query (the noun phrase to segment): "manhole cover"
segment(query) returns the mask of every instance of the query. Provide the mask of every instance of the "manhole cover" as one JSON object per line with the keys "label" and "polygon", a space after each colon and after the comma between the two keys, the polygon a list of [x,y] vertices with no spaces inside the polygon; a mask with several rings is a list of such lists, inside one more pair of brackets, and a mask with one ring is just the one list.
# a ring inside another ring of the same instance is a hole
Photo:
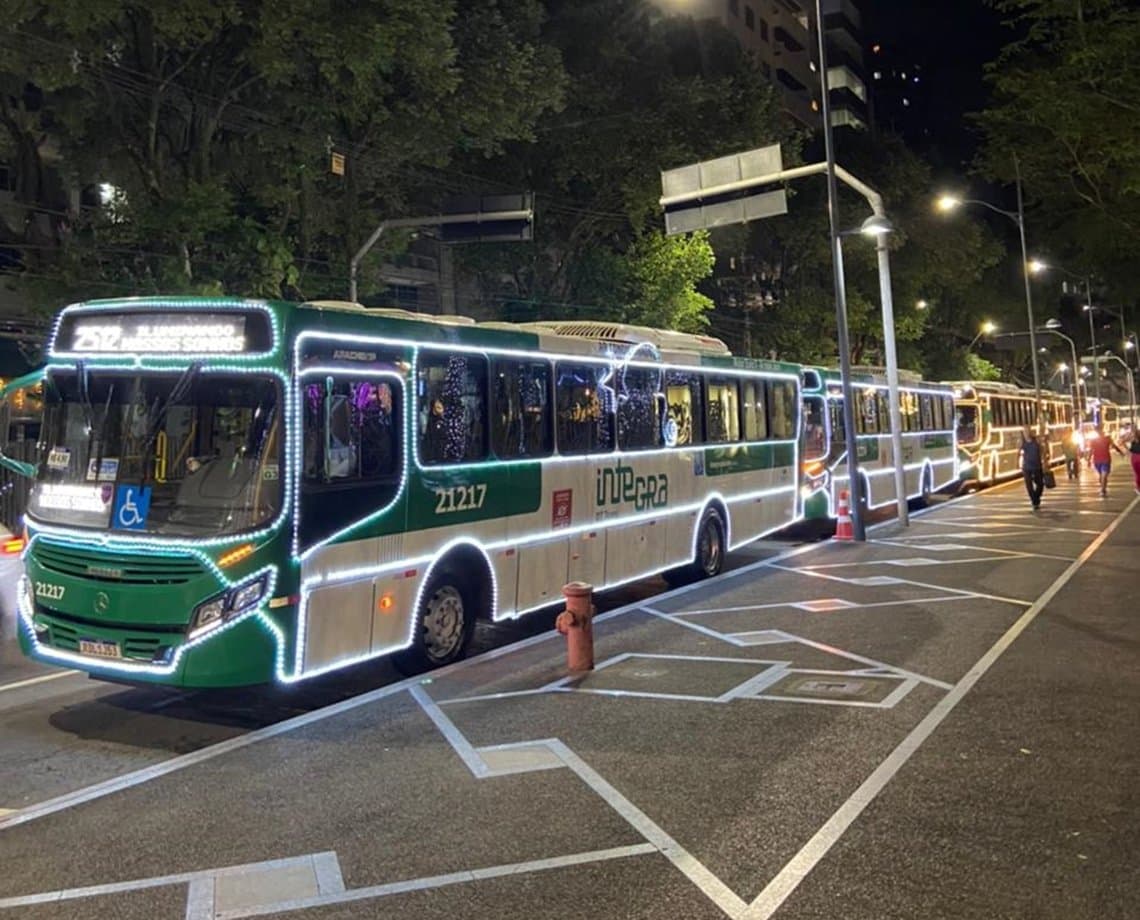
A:
{"label": "manhole cover", "polygon": [[756,695],[771,699],[847,702],[854,702],[874,704],[884,702],[900,685],[901,679],[895,676],[863,675],[855,676],[838,673],[801,673],[790,674]]}
{"label": "manhole cover", "polygon": [[668,658],[636,655],[618,661],[576,678],[566,685],[576,689],[598,692],[617,692],[716,699],[771,667],[769,662],[693,657]]}

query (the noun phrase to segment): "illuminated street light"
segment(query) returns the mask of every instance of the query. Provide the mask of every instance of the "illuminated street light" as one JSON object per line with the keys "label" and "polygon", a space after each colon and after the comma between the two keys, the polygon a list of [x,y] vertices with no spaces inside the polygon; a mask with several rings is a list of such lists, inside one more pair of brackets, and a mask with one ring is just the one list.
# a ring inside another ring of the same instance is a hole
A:
{"label": "illuminated street light", "polygon": [[915,305],[916,309],[921,310],[925,310],[929,306],[928,302],[924,299],[917,300]]}
{"label": "illuminated street light", "polygon": [[1014,163],[1016,175],[1017,211],[1007,211],[979,199],[962,199],[950,194],[943,194],[936,201],[937,208],[944,213],[950,212],[965,204],[972,204],[984,207],[1013,221],[1018,226],[1022,258],[1022,272],[1024,280],[1025,296],[1031,353],[1035,356],[1032,362],[1037,426],[1041,430],[1044,423],[1042,406],[1040,373],[1036,357],[1037,351],[1036,332],[1030,284],[1031,271],[1026,242],[1024,212],[1019,161],[1014,156]]}
{"label": "illuminated street light", "polygon": [[992,335],[997,329],[996,323],[986,320],[981,325],[977,334],[971,341],[967,348],[968,353],[981,337]]}

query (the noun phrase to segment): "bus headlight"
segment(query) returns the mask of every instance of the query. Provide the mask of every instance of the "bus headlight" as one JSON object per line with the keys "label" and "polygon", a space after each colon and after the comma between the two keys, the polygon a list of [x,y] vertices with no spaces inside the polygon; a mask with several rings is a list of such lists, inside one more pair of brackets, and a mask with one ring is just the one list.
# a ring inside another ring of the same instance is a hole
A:
{"label": "bus headlight", "polygon": [[256,606],[262,599],[267,589],[268,579],[264,575],[257,579],[235,587],[202,603],[195,608],[191,621],[188,637],[194,638],[214,629],[226,622]]}

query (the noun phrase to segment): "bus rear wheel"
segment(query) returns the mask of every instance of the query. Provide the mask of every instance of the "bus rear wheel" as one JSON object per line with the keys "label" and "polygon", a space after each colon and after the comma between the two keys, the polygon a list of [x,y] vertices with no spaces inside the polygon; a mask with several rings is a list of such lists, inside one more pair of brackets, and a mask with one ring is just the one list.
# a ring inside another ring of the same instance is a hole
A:
{"label": "bus rear wheel", "polygon": [[411,645],[393,656],[393,663],[399,671],[410,676],[449,664],[463,657],[474,631],[476,615],[476,594],[467,582],[453,570],[444,568],[431,575],[421,594]]}
{"label": "bus rear wheel", "polygon": [[668,571],[664,573],[665,580],[672,587],[678,587],[687,583],[714,576],[722,572],[726,550],[725,529],[720,512],[715,509],[708,509],[702,518],[697,530],[694,558],[690,563]]}

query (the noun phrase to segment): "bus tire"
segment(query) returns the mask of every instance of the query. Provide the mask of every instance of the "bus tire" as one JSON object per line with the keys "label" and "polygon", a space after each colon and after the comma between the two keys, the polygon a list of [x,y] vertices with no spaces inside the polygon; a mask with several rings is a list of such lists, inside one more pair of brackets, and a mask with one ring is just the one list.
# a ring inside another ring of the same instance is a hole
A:
{"label": "bus tire", "polygon": [[719,509],[709,508],[703,516],[697,530],[695,554],[691,569],[693,579],[703,579],[716,576],[723,570],[725,554],[727,550],[725,525]]}
{"label": "bus tire", "polygon": [[709,508],[703,515],[697,528],[694,558],[691,562],[665,572],[664,577],[669,587],[677,587],[719,574],[723,569],[724,560],[726,549],[725,528],[721,512],[716,508]]}
{"label": "bus tire", "polygon": [[922,472],[921,491],[919,502],[921,507],[927,507],[930,503],[930,499],[933,491],[932,484],[932,473],[930,467],[925,467]]}
{"label": "bus tire", "polygon": [[393,665],[403,674],[410,676],[444,666],[464,657],[474,631],[478,608],[478,591],[456,569],[445,563],[434,569],[422,591],[416,615],[412,644],[393,655]]}

